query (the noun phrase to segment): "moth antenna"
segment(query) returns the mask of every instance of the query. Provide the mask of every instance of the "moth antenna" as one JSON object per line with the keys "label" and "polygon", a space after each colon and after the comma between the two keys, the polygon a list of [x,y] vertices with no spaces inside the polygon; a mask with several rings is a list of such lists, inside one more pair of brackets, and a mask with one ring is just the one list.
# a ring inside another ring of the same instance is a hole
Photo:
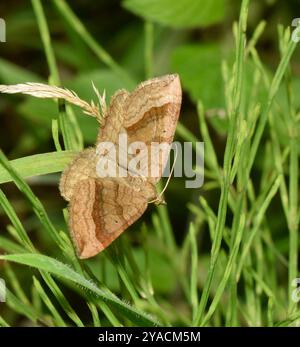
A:
{"label": "moth antenna", "polygon": [[163,189],[159,194],[157,198],[147,203],[149,203],[166,204],[165,200],[162,197],[168,186],[171,178],[174,171],[175,166],[177,158],[177,154],[178,154],[177,150],[175,148],[175,155],[174,162],[173,162],[169,177],[168,178],[166,183]]}
{"label": "moth antenna", "polygon": [[175,156],[174,161],[172,165],[171,171],[166,183],[165,186],[159,195],[159,197],[160,199],[166,190],[169,184],[171,178],[174,171],[175,166],[177,158],[177,150],[175,150]]}

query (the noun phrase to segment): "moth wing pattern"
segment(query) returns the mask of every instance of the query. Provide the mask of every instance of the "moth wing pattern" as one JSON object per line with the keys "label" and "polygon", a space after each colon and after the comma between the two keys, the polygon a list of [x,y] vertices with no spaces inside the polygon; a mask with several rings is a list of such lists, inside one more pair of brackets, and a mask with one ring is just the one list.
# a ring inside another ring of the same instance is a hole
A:
{"label": "moth wing pattern", "polygon": [[69,201],[74,194],[75,187],[77,186],[79,182],[88,178],[97,178],[96,171],[96,160],[97,162],[96,152],[94,148],[88,148],[80,152],[75,157],[64,170],[61,176],[59,186],[60,192],[65,200]]}
{"label": "moth wing pattern", "polygon": [[151,175],[151,162],[153,162],[153,158],[150,158],[151,154],[151,144],[155,143],[156,145],[166,144],[170,145],[173,140],[180,111],[182,94],[179,76],[175,74],[152,79],[142,83],[127,97],[124,103],[125,111],[124,124],[128,137],[128,143],[139,141],[146,143],[148,158],[148,181],[154,185],[161,178],[169,153],[169,147],[167,147],[160,160],[155,160],[157,168],[155,176]]}
{"label": "moth wing pattern", "polygon": [[139,219],[146,209],[148,204],[144,196],[125,184],[115,179],[90,179],[82,180],[76,187],[69,206],[69,224],[72,238],[76,248],[78,256],[82,259],[89,258],[97,254],[108,246],[112,242],[129,226]]}
{"label": "moth wing pattern", "polygon": [[107,141],[114,143],[116,146],[118,143],[118,137],[123,128],[124,116],[124,110],[125,102],[129,95],[129,92],[124,89],[122,89],[115,92],[111,98],[107,113],[100,127],[97,138],[97,143]]}
{"label": "moth wing pattern", "polygon": [[[61,178],[60,187],[61,194],[69,202],[69,222],[70,232],[79,257],[83,259],[92,257],[102,251],[112,242],[129,226],[142,216],[146,209],[149,201],[155,200],[156,194],[155,183],[161,178],[169,152],[164,154],[164,160],[158,163],[157,176],[135,177],[129,174],[125,177],[98,177],[96,168],[98,159],[96,147],[85,150],[77,156],[65,170]],[[143,82],[131,93],[123,89],[116,92],[112,98],[105,117],[98,133],[96,145],[105,142],[109,142],[115,145],[117,153],[125,154],[129,161],[132,156],[128,155],[127,148],[119,148],[119,136],[122,132],[127,135],[128,145],[141,140],[147,147],[149,154],[151,142],[171,144],[173,139],[180,110],[181,102],[181,87],[178,75],[168,75]],[[117,165],[120,159],[117,157]]]}

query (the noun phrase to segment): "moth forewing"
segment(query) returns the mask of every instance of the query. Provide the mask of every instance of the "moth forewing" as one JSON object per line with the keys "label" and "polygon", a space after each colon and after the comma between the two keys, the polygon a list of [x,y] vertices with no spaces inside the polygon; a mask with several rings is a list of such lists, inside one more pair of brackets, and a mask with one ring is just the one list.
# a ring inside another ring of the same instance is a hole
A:
{"label": "moth forewing", "polygon": [[[162,145],[163,143],[170,144],[173,140],[181,104],[181,88],[178,74],[173,74],[147,80],[138,85],[135,90],[131,93],[123,89],[116,92],[107,108],[105,101],[105,93],[102,97],[94,85],[93,87],[98,99],[98,103],[89,103],[79,98],[76,93],[67,89],[36,83],[27,83],[9,86],[0,84],[0,92],[7,93],[20,93],[34,96],[40,98],[61,98],[70,103],[80,107],[84,113],[96,118],[100,124],[95,147],[86,149],[77,155],[73,161],[67,166],[62,175],[59,186],[61,194],[69,203],[69,226],[71,235],[80,258],[90,258],[104,249],[114,240],[130,225],[140,218],[146,209],[149,202],[158,201],[155,184],[160,179],[168,157],[168,151],[164,153],[162,160],[151,160],[151,146],[153,142]],[[99,175],[99,159],[103,159],[101,170],[110,164],[109,174]],[[104,143],[108,143],[116,149],[113,153],[108,147],[102,151],[97,147]],[[138,150],[137,143],[143,143],[143,148]],[[120,136],[126,136],[126,142],[119,140]]]}

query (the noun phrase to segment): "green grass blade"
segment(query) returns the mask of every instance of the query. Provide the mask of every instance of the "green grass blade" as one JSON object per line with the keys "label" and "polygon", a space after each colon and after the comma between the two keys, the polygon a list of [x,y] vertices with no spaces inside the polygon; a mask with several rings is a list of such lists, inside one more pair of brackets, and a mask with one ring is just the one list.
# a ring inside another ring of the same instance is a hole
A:
{"label": "green grass blade", "polygon": [[41,274],[44,280],[51,291],[56,298],[60,305],[64,311],[75,324],[79,327],[83,327],[84,325],[83,323],[66,298],[63,293],[49,273],[45,272],[41,272]]}
{"label": "green grass blade", "polygon": [[0,152],[0,163],[7,171],[11,176],[18,188],[26,197],[30,202],[36,215],[42,224],[49,233],[49,234],[57,244],[64,252],[68,252],[68,245],[62,240],[57,231],[50,220],[42,204],[38,198],[34,194],[27,183],[23,180],[17,172],[11,165],[7,158],[5,156],[1,150]]}
{"label": "green grass blade", "polygon": [[64,19],[77,34],[87,45],[95,54],[100,60],[115,72],[121,77],[128,82],[129,85],[135,86],[134,82],[127,72],[127,71],[120,67],[104,48],[95,40],[75,14],[67,3],[67,2],[59,0],[54,0],[53,2],[58,11]]}
{"label": "green grass blade", "polygon": [[66,327],[66,324],[60,314],[55,307],[52,302],[52,301],[46,293],[45,291],[38,280],[34,277],[33,276],[33,280],[34,286],[40,296],[42,300],[45,304],[51,313],[53,318],[56,325],[56,326],[65,327]]}
{"label": "green grass blade", "polygon": [[139,310],[122,301],[115,296],[100,289],[92,282],[73,270],[69,266],[49,257],[38,254],[15,254],[13,255],[5,255],[0,256],[0,259],[4,259],[10,261],[29,266],[52,273],[54,275],[62,277],[75,283],[89,290],[101,300],[108,303],[113,306],[136,324],[140,326],[155,326],[159,324],[156,320]]}
{"label": "green grass blade", "polygon": [[[13,168],[21,177],[25,178],[52,173],[60,172],[64,170],[64,169],[76,155],[78,152],[70,151],[63,151],[59,152],[53,152],[38,154],[17,159],[10,161],[10,164]],[[8,172],[4,167],[0,166],[0,184],[12,181],[11,175]]]}

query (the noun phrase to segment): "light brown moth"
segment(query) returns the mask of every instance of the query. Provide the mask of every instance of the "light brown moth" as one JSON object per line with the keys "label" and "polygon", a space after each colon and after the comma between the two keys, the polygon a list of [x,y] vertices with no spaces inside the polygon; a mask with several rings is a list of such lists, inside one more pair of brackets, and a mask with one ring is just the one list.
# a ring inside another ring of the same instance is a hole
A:
{"label": "light brown moth", "polygon": [[[128,144],[138,141],[144,142],[148,148],[153,142],[171,144],[175,131],[180,111],[182,95],[180,81],[177,74],[173,74],[151,79],[141,83],[134,91],[130,93],[123,89],[116,92],[112,97],[109,106],[104,108],[104,116],[101,122],[95,148],[86,149],[78,154],[63,172],[59,186],[61,194],[69,203],[69,229],[79,257],[83,259],[94,256],[103,250],[121,234],[129,226],[142,216],[150,202],[161,200],[155,186],[161,177],[165,166],[167,157],[157,164],[158,175],[142,177],[134,176],[130,174],[125,177],[99,177],[96,170],[98,157],[96,147],[101,142],[111,142],[118,148],[119,134],[127,134]],[[80,106],[88,113],[95,116],[95,104],[90,105],[79,99],[75,103],[71,96],[78,96],[67,90],[68,96],[60,95],[64,99]],[[40,97],[50,97],[45,90],[43,96],[36,95],[31,91],[11,89],[7,86],[6,90],[0,86],[0,92],[21,92]]]}

